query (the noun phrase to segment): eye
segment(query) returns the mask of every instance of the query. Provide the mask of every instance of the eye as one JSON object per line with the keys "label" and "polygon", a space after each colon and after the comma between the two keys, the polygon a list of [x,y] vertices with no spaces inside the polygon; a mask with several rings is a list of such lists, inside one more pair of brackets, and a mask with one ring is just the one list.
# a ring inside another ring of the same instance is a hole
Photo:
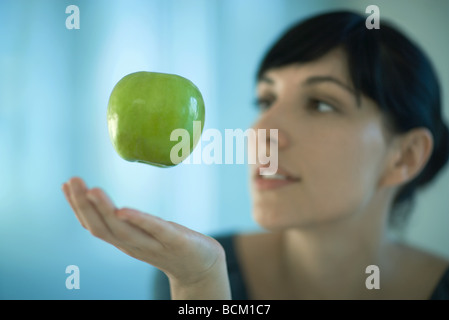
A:
{"label": "eye", "polygon": [[313,110],[318,111],[316,112],[323,113],[332,112],[336,111],[336,108],[329,104],[325,102],[318,100],[313,100],[312,102],[312,106]]}
{"label": "eye", "polygon": [[257,98],[255,102],[254,103],[257,109],[261,111],[265,111],[268,109],[269,109],[273,102],[273,99],[271,98]]}

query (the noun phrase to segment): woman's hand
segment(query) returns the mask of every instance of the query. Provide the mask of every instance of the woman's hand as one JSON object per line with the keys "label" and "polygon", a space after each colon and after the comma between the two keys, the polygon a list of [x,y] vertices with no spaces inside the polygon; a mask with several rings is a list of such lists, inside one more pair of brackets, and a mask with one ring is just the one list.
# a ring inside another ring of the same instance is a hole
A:
{"label": "woman's hand", "polygon": [[98,188],[88,189],[81,178],[73,178],[63,185],[63,190],[66,197],[81,225],[88,230],[95,236],[115,246],[130,256],[153,265],[166,273],[170,281],[172,299],[230,299],[230,291],[226,267],[224,250],[216,240],[191,230],[178,224],[166,221],[157,217],[127,208],[118,209],[104,192]]}

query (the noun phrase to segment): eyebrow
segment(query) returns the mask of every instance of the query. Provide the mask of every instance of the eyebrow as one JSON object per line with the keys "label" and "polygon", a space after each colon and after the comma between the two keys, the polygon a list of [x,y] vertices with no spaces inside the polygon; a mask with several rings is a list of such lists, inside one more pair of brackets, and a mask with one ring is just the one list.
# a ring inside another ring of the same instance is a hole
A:
{"label": "eyebrow", "polygon": [[354,90],[349,86],[343,82],[338,79],[331,76],[315,76],[307,78],[303,85],[304,86],[312,85],[317,83],[328,82],[334,83],[347,91],[353,95],[356,95]]}
{"label": "eyebrow", "polygon": [[270,84],[274,84],[274,80],[266,76],[263,76],[259,78],[257,82],[264,82]]}
{"label": "eyebrow", "polygon": [[[334,77],[330,76],[313,76],[308,78],[307,78],[303,84],[303,86],[308,86],[313,85],[319,83],[328,82],[333,83],[339,86],[348,92],[355,97],[358,105],[360,104],[360,102],[358,94],[350,86],[346,84],[342,81]],[[273,85],[275,81],[271,78],[266,76],[262,76],[259,80],[259,82],[264,82]]]}

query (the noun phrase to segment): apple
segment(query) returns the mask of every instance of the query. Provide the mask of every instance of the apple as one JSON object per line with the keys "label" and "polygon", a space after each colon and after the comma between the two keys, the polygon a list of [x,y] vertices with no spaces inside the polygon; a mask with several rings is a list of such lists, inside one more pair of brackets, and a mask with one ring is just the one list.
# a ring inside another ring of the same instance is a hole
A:
{"label": "apple", "polygon": [[[124,159],[128,161],[144,163],[160,167],[172,167],[188,157],[197,144],[204,126],[205,110],[203,98],[198,88],[189,80],[178,75],[141,71],[126,75],[116,84],[111,93],[108,104],[107,119],[109,135],[116,152]],[[178,163],[174,163],[170,157],[171,150],[179,142],[171,140],[171,133],[177,129],[186,130],[189,134],[190,146],[189,153],[183,155]],[[193,135],[193,121],[201,122],[201,130],[200,134]]]}

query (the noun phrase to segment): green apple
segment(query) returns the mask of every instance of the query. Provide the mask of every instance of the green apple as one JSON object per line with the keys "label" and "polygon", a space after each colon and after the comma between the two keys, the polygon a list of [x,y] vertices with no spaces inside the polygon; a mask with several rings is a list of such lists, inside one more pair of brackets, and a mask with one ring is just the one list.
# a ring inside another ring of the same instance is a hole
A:
{"label": "green apple", "polygon": [[[142,71],[127,75],[118,82],[113,89],[108,104],[107,119],[110,138],[115,149],[122,158],[128,161],[139,162],[161,167],[170,167],[176,165],[170,158],[171,149],[179,142],[171,140],[171,133],[177,129],[185,129],[189,134],[190,144],[189,153],[184,155],[181,161],[188,157],[195,147],[204,126],[205,113],[204,102],[201,94],[197,87],[189,80],[178,75]],[[200,134],[193,135],[193,121],[201,121],[201,130]]]}

